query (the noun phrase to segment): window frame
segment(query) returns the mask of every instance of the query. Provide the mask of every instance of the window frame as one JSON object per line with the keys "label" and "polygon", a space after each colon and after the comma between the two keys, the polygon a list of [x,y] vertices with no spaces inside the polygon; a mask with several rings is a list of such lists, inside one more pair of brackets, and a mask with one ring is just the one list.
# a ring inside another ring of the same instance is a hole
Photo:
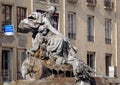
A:
{"label": "window frame", "polygon": [[[87,52],[87,65],[91,67],[91,68],[95,70],[95,52]],[[93,59],[92,61],[90,60]],[[92,63],[92,64],[91,65],[91,63]]]}
{"label": "window frame", "polygon": [[[12,24],[12,5],[4,4],[2,4],[2,14],[4,15],[4,19],[2,21],[2,28],[4,25],[8,25]],[[7,15],[9,18],[8,23],[7,20]],[[7,13],[6,9],[7,10],[8,7],[8,13]]]}
{"label": "window frame", "polygon": [[[88,36],[87,34],[88,39],[87,37],[88,41],[93,42],[94,42],[94,33],[95,35],[94,30],[95,30],[94,27],[94,16],[90,15],[88,15],[87,18],[87,24],[88,34],[87,32]],[[92,18],[92,22],[91,20]],[[91,25],[91,23],[92,23],[92,24]]]}
{"label": "window frame", "polygon": [[104,0],[104,5],[107,7],[111,7],[111,0]]}
{"label": "window frame", "polygon": [[[105,43],[107,44],[111,44],[112,33],[111,30],[112,32],[112,28],[111,25],[112,27],[111,23],[112,25],[111,19],[107,18],[105,18]],[[109,26],[108,27],[108,25],[109,25]]]}
{"label": "window frame", "polygon": [[43,2],[47,2],[47,0],[39,0],[37,1]]}
{"label": "window frame", "polygon": [[[19,67],[21,67],[23,62],[26,58],[26,49],[22,49],[18,48],[17,51],[17,77],[18,81],[20,79],[22,79],[22,75],[20,70],[22,69]],[[24,55],[25,53],[25,56],[24,57],[20,55]]]}
{"label": "window frame", "polygon": [[68,12],[68,35],[69,39],[71,39],[75,40],[76,38],[76,13],[74,12]]}
{"label": "window frame", "polygon": [[88,6],[95,6],[96,4],[96,0],[86,0]]}
{"label": "window frame", "polygon": [[108,53],[105,53],[105,70],[106,76],[109,76],[109,66],[113,65],[112,64],[112,54]]}
{"label": "window frame", "polygon": [[22,33],[26,33],[28,31],[24,30],[19,29],[18,24],[19,26],[20,21],[27,17],[27,9],[28,8],[24,7],[17,6],[17,10],[16,8],[17,12],[17,32]]}
{"label": "window frame", "polygon": [[[1,71],[2,71],[2,74],[1,74],[2,75],[2,81],[11,81],[12,80],[12,69],[11,68],[13,68],[13,66],[12,66],[12,55],[13,55],[13,49],[10,48],[2,47],[2,62],[1,63],[2,65],[1,65]],[[7,67],[5,65],[7,65]],[[6,59],[4,60],[4,59]],[[5,66],[5,67],[4,67]]]}

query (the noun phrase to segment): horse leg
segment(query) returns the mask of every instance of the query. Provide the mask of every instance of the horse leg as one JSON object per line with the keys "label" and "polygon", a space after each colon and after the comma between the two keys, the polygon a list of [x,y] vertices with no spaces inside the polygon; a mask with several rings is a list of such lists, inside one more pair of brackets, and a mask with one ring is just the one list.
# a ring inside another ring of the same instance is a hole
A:
{"label": "horse leg", "polygon": [[79,62],[80,64],[79,60],[77,60],[76,58],[72,60],[68,60],[64,63],[70,64],[68,65],[72,65],[73,69],[73,72],[76,80],[79,80],[79,74],[78,76],[79,68],[79,64],[80,66]]}
{"label": "horse leg", "polygon": [[40,34],[42,33],[37,33],[37,34],[33,42],[33,44],[32,48],[31,48],[28,50],[27,50],[26,54],[31,54],[33,56],[35,53],[36,52],[38,51],[43,42],[44,38],[45,37]]}

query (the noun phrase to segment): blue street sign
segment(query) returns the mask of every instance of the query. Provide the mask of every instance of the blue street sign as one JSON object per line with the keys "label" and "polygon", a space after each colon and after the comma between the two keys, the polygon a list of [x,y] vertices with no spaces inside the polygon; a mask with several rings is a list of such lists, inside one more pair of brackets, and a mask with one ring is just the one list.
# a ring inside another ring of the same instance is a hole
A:
{"label": "blue street sign", "polygon": [[7,35],[14,35],[14,25],[5,25],[4,28],[4,34]]}

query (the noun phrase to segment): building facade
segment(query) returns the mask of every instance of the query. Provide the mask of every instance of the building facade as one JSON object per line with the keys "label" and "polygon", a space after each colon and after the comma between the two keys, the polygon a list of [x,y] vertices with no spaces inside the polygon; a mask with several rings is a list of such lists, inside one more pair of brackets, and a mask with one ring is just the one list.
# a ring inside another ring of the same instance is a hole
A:
{"label": "building facade", "polygon": [[[54,16],[55,23],[54,27],[64,35],[70,39],[71,43],[72,44],[77,48],[78,52],[78,57],[91,67],[98,73],[102,75],[117,77],[120,77],[120,71],[119,73],[120,67],[119,60],[120,56],[119,49],[120,40],[119,33],[120,22],[119,19],[120,15],[119,6],[120,1],[118,0],[0,0],[0,16],[2,16],[2,19],[0,19],[0,50],[0,60],[1,64],[0,65],[0,80],[3,81],[9,81],[14,80],[21,79],[20,69],[22,62],[25,58],[25,53],[26,49],[31,47],[32,43],[31,34],[26,34],[25,30],[20,30],[18,27],[20,20],[24,19],[29,14],[33,11],[35,11],[43,13],[47,10],[50,5],[56,6],[57,10],[57,12]],[[6,36],[3,31],[5,25],[10,25],[10,24],[14,25],[15,32],[14,35],[10,36]],[[113,68],[112,74],[110,71],[109,67]],[[115,72],[114,69],[118,69]]]}
{"label": "building facade", "polygon": [[[32,0],[0,0],[0,17],[1,15],[0,24],[0,82],[3,81],[3,82],[8,81],[16,80],[20,78],[21,77],[20,70],[20,69],[22,62],[25,58],[25,52],[27,48],[31,46],[31,36],[30,34],[26,34],[24,30],[20,30],[18,27],[20,20],[24,19],[28,14],[30,14],[33,9],[32,2]],[[12,25],[14,28],[14,35],[5,35],[5,26],[9,26],[7,25]]]}
{"label": "building facade", "polygon": [[[65,0],[63,4],[64,4],[65,28],[65,35],[69,37],[72,43],[77,47],[78,51],[78,55],[80,59],[81,59],[87,64],[91,67],[99,74],[112,77],[118,77],[119,75],[119,71],[115,70],[119,68],[118,59],[119,57],[117,53],[119,48],[117,46],[117,42],[119,41],[117,37],[119,35],[117,31],[118,27],[115,25],[120,21],[115,21],[118,19],[116,15],[117,11],[119,8],[120,7],[116,8],[118,1],[119,0]],[[112,67],[112,71],[111,69]]]}
{"label": "building facade", "polygon": [[117,29],[116,34],[117,40],[116,38],[117,42],[116,44],[117,50],[116,54],[117,52],[117,60],[116,58],[117,66],[117,74],[119,78],[120,76],[120,61],[119,63],[120,57],[120,34],[119,36],[120,30],[120,9],[119,11],[120,5],[119,7],[120,1],[116,0],[117,1],[116,4],[116,22],[117,20],[116,27]]}
{"label": "building facade", "polygon": [[69,38],[72,44],[76,47],[77,47],[78,53],[79,58],[81,59],[87,64],[91,67],[99,74],[106,76],[115,77],[119,77],[119,67],[120,69],[119,62],[119,29],[118,31],[119,25],[119,7],[118,5],[119,1],[117,0],[34,0],[33,7],[34,11],[39,10],[46,10],[47,6],[52,5],[56,6],[58,10],[57,11],[57,12],[59,15],[58,21],[57,21],[59,25],[58,27],[58,31],[59,31],[64,35]]}

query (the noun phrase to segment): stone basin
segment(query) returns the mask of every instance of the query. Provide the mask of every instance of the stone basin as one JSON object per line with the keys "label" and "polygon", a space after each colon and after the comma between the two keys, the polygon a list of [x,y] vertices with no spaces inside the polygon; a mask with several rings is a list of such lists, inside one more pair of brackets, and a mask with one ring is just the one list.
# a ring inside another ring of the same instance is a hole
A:
{"label": "stone basin", "polygon": [[[75,78],[73,78],[75,77],[71,78],[67,77],[69,78],[65,77],[59,77],[57,78],[45,78],[38,80],[22,80],[12,81],[11,83],[7,84],[0,84],[2,85],[91,85],[89,84],[90,83],[84,82],[83,82],[80,84],[75,84]],[[120,85],[120,79],[118,78],[108,78],[108,79],[97,77],[92,78],[94,79],[95,83],[93,84],[91,84],[92,85]]]}

